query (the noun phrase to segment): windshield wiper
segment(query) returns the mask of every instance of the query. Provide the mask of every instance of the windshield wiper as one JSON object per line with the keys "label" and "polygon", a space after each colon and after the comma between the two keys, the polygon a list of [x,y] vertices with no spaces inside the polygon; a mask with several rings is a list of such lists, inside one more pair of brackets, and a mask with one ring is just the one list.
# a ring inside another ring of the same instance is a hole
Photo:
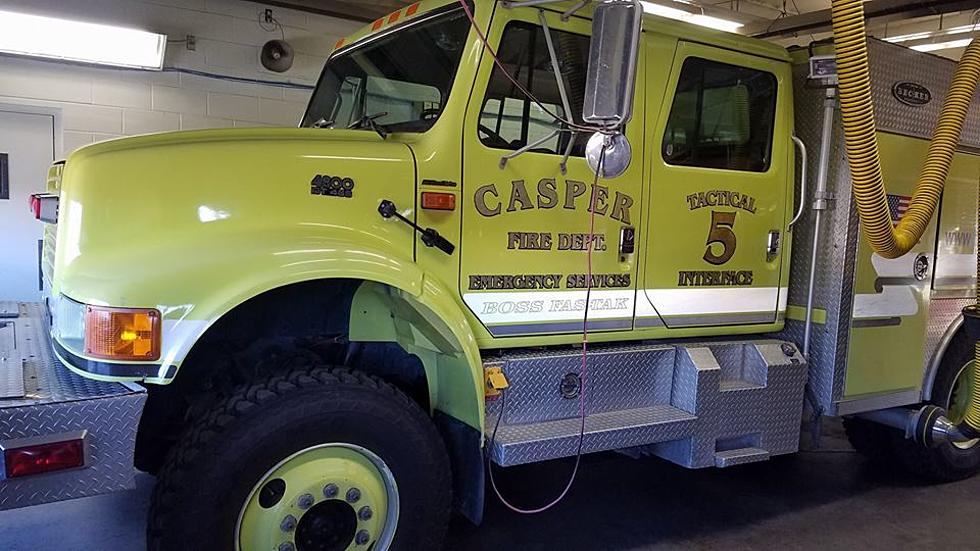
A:
{"label": "windshield wiper", "polygon": [[327,121],[326,119],[321,117],[321,118],[312,124],[312,128],[332,128],[335,123],[334,120]]}
{"label": "windshield wiper", "polygon": [[368,128],[375,131],[382,139],[386,139],[388,132],[384,126],[376,122],[377,119],[388,115],[388,112],[382,112],[371,115],[367,115],[353,122],[348,128],[351,129],[357,129]]}

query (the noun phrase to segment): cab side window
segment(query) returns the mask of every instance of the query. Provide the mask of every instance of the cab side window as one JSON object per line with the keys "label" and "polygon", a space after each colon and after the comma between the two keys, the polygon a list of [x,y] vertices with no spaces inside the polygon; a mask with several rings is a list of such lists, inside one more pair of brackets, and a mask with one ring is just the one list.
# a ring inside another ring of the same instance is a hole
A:
{"label": "cab side window", "polygon": [[684,60],[662,144],[662,155],[667,164],[708,168],[761,172],[768,170],[770,164],[776,104],[776,79],[772,73],[693,57]]}
{"label": "cab side window", "polygon": [[[498,57],[508,73],[543,104],[553,114],[580,123],[588,61],[590,38],[586,36],[550,29],[572,113],[565,114],[543,27],[522,22],[511,22],[506,26],[498,51]],[[481,142],[488,147],[507,150],[516,150],[547,136],[557,128],[559,123],[541,107],[526,97],[495,63],[482,108],[478,132]],[[572,137],[568,131],[534,147],[531,151],[540,153],[563,154]],[[590,135],[580,134],[575,136],[572,146],[572,156],[584,156],[584,149]]]}

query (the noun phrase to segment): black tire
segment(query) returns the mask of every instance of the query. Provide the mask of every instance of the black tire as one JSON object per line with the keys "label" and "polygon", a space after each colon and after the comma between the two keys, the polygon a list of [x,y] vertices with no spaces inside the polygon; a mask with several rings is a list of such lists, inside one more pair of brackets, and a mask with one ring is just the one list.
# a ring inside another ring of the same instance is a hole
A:
{"label": "black tire", "polygon": [[399,522],[391,550],[440,549],[448,526],[451,498],[451,474],[447,451],[430,418],[407,396],[379,378],[344,368],[309,367],[270,377],[239,388],[198,420],[171,451],[159,476],[150,507],[147,534],[149,551],[233,550],[237,517],[254,485],[278,462],[298,451],[327,442],[343,442],[364,447],[380,457],[394,473],[400,499]]}
{"label": "black tire", "polygon": [[[946,443],[934,448],[927,448],[907,441],[903,443],[899,457],[906,469],[918,476],[933,482],[951,482],[965,479],[974,476],[980,469],[980,444],[967,449],[960,448],[951,443]],[[974,358],[974,343],[968,339],[964,333],[960,332],[955,336],[942,360],[934,382],[931,403],[943,408],[948,408],[953,389],[958,376],[966,364]]]}
{"label": "black tire", "polygon": [[[957,481],[974,476],[980,469],[980,444],[964,450],[951,443],[943,444],[935,448],[928,448],[905,438],[899,430],[876,423],[856,418],[844,418],[844,425],[848,438],[855,449],[879,465],[891,467],[899,467],[917,477],[930,482],[941,483]],[[957,377],[966,363],[973,359],[974,350],[973,343],[961,332],[955,336],[941,362],[933,386],[932,398],[929,403],[947,409]]]}
{"label": "black tire", "polygon": [[844,430],[851,445],[861,454],[880,467],[891,468],[895,466],[895,457],[897,449],[904,437],[898,430],[873,422],[857,418],[843,418],[843,424]]}

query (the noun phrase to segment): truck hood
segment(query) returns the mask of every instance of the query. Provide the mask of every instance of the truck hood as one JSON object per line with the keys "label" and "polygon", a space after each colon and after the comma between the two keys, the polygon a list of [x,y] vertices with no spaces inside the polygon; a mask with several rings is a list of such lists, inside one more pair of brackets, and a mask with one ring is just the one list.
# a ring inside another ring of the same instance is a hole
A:
{"label": "truck hood", "polygon": [[383,199],[392,200],[403,214],[414,217],[415,167],[411,150],[403,142],[385,141],[371,131],[282,128],[208,130],[150,135],[109,141],[82,148],[69,157],[63,175],[55,252],[53,289],[81,302],[119,306],[152,306],[158,304],[180,304],[186,297],[181,287],[220,288],[230,266],[248,271],[248,262],[288,262],[301,255],[306,263],[316,261],[315,251],[343,249],[349,244],[411,259],[414,237],[406,225],[383,219],[376,210]]}

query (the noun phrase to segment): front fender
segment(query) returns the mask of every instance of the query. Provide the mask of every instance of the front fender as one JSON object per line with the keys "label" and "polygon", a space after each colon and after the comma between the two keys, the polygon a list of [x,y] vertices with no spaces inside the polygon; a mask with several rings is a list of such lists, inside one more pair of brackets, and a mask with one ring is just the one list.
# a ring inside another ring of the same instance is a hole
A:
{"label": "front fender", "polygon": [[374,342],[397,342],[403,349],[419,358],[423,365],[428,383],[430,403],[435,410],[439,410],[482,432],[484,424],[484,391],[481,356],[474,335],[453,295],[432,277],[423,277],[422,293],[417,294],[380,282],[365,282],[355,294],[351,309],[350,336],[351,341]]}
{"label": "front fender", "polygon": [[[378,282],[401,290],[409,296],[422,295],[424,286],[423,273],[410,257],[410,249],[401,254],[390,247],[391,243],[383,233],[372,235],[357,230],[333,228],[328,238],[302,228],[286,232],[279,229],[273,234],[259,230],[225,236],[228,246],[197,251],[182,245],[180,239],[170,240],[171,246],[154,248],[151,257],[138,258],[120,278],[104,277],[102,270],[93,270],[94,277],[86,277],[85,262],[100,263],[96,256],[83,257],[75,266],[77,270],[61,292],[82,303],[116,306],[156,307],[163,315],[163,342],[159,373],[155,376],[131,379],[166,385],[171,381],[194,344],[212,325],[237,306],[268,291],[296,283],[315,280],[343,278]],[[393,222],[385,228],[395,232],[411,230]],[[157,260],[157,254],[168,260]]]}

